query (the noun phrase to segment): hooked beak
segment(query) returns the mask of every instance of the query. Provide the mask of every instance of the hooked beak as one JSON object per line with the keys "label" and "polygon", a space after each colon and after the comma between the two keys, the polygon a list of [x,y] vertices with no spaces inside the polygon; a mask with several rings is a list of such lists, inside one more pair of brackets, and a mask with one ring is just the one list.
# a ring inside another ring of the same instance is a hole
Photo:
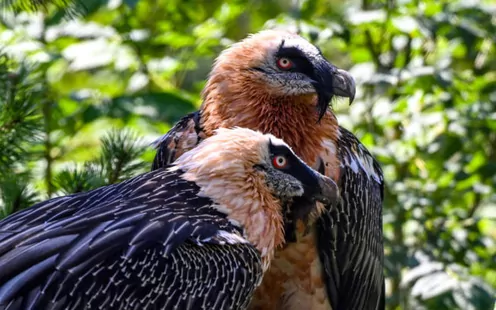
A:
{"label": "hooked beak", "polygon": [[353,102],[356,91],[356,87],[354,79],[347,71],[337,68],[331,64],[324,58],[322,56],[314,66],[315,83],[313,85],[315,88],[318,95],[318,102],[317,107],[319,114],[319,122],[326,112],[331,99],[335,95],[349,98],[350,105]]}
{"label": "hooked beak", "polygon": [[340,195],[338,186],[333,180],[314,170],[301,161],[301,166],[296,176],[302,183],[304,191],[301,197],[295,197],[291,209],[286,211],[292,214],[292,222],[302,218],[306,223],[309,214],[317,212],[318,213],[316,202],[318,201],[326,205],[330,205],[338,201]]}
{"label": "hooked beak", "polygon": [[304,184],[304,192],[303,196],[313,201],[319,201],[326,205],[330,204],[338,200],[339,196],[339,189],[336,183],[331,179],[317,172],[312,170],[314,177],[312,183],[308,184]]}

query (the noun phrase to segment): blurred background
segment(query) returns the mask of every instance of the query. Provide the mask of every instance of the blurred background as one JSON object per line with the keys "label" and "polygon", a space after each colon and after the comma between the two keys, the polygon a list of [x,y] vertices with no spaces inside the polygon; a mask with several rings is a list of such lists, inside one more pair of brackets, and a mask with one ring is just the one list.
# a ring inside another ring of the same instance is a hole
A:
{"label": "blurred background", "polygon": [[0,11],[0,218],[41,200],[117,182],[150,169],[154,151],[148,144],[166,132],[183,115],[199,108],[201,91],[213,61],[220,51],[249,34],[266,28],[283,27],[295,30],[321,48],[325,56],[339,67],[349,70],[357,82],[357,100],[349,107],[347,100],[337,100],[332,104],[341,124],[355,133],[381,163],[387,180],[384,219],[388,309],[494,309],[496,285],[496,3],[492,1],[376,0],[347,1],[329,0],[270,1],[88,0],[79,3],[33,0],[40,5],[32,7],[25,1],[7,1]]}

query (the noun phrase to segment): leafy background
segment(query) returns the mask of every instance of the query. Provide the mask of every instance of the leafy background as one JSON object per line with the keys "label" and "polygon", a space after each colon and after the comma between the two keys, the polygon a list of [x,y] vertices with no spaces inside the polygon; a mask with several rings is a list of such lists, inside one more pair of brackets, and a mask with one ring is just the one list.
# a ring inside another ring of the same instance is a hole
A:
{"label": "leafy background", "polygon": [[375,0],[349,1],[327,0],[263,1],[89,0],[76,3],[60,1],[34,8],[21,1],[8,1],[9,7],[3,5],[0,20],[0,217],[41,200],[117,182],[150,168],[154,153],[148,144],[164,133],[185,113],[195,110],[200,104],[200,93],[215,56],[228,45],[264,28],[281,27],[295,29],[321,48],[326,57],[339,67],[349,70],[357,81],[357,99],[350,107],[345,100],[332,103],[340,122],[355,133],[380,161],[387,180],[384,225],[386,243],[387,309],[493,309],[495,300],[496,274],[496,5],[493,1]]}

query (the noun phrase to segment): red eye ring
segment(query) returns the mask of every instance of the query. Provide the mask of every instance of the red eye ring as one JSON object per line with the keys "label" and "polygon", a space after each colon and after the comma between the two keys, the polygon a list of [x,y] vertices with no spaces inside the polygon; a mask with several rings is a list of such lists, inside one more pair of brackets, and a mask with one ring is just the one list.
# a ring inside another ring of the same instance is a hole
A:
{"label": "red eye ring", "polygon": [[278,58],[276,63],[279,69],[280,68],[282,70],[288,70],[292,68],[293,67],[293,63],[290,59],[285,57],[280,57],[282,58]]}
{"label": "red eye ring", "polygon": [[285,156],[279,155],[273,157],[272,162],[273,166],[277,169],[281,169],[285,168],[288,164],[288,162]]}

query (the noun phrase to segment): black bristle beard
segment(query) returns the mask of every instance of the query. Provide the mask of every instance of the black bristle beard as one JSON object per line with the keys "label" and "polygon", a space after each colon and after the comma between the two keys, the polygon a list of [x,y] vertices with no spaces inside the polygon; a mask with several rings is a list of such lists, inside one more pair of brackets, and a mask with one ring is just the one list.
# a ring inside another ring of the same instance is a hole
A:
{"label": "black bristle beard", "polygon": [[324,90],[320,85],[316,83],[314,86],[316,90],[318,98],[317,104],[316,107],[318,114],[318,118],[317,123],[320,123],[321,120],[327,111],[329,107],[329,105],[334,95]]}
{"label": "black bristle beard", "polygon": [[296,242],[296,228],[297,230],[296,224],[298,220],[302,221],[306,227],[305,235],[309,232],[310,226],[313,226],[309,223],[310,219],[310,215],[316,207],[316,201],[303,196],[304,197],[295,197],[291,202],[286,202],[283,206],[283,217],[285,236],[285,242],[288,243]]}
{"label": "black bristle beard", "polygon": [[[309,217],[312,212],[316,207],[316,201],[305,196],[300,197],[296,197],[283,202],[282,201],[283,213],[283,219],[285,235],[285,241],[287,245],[287,243],[296,242],[296,226],[297,220],[302,220],[307,226],[307,230],[304,234],[308,233],[310,228]],[[320,161],[318,168],[316,170],[321,174],[325,175],[325,165],[323,161]],[[327,110],[327,104],[326,107]]]}

